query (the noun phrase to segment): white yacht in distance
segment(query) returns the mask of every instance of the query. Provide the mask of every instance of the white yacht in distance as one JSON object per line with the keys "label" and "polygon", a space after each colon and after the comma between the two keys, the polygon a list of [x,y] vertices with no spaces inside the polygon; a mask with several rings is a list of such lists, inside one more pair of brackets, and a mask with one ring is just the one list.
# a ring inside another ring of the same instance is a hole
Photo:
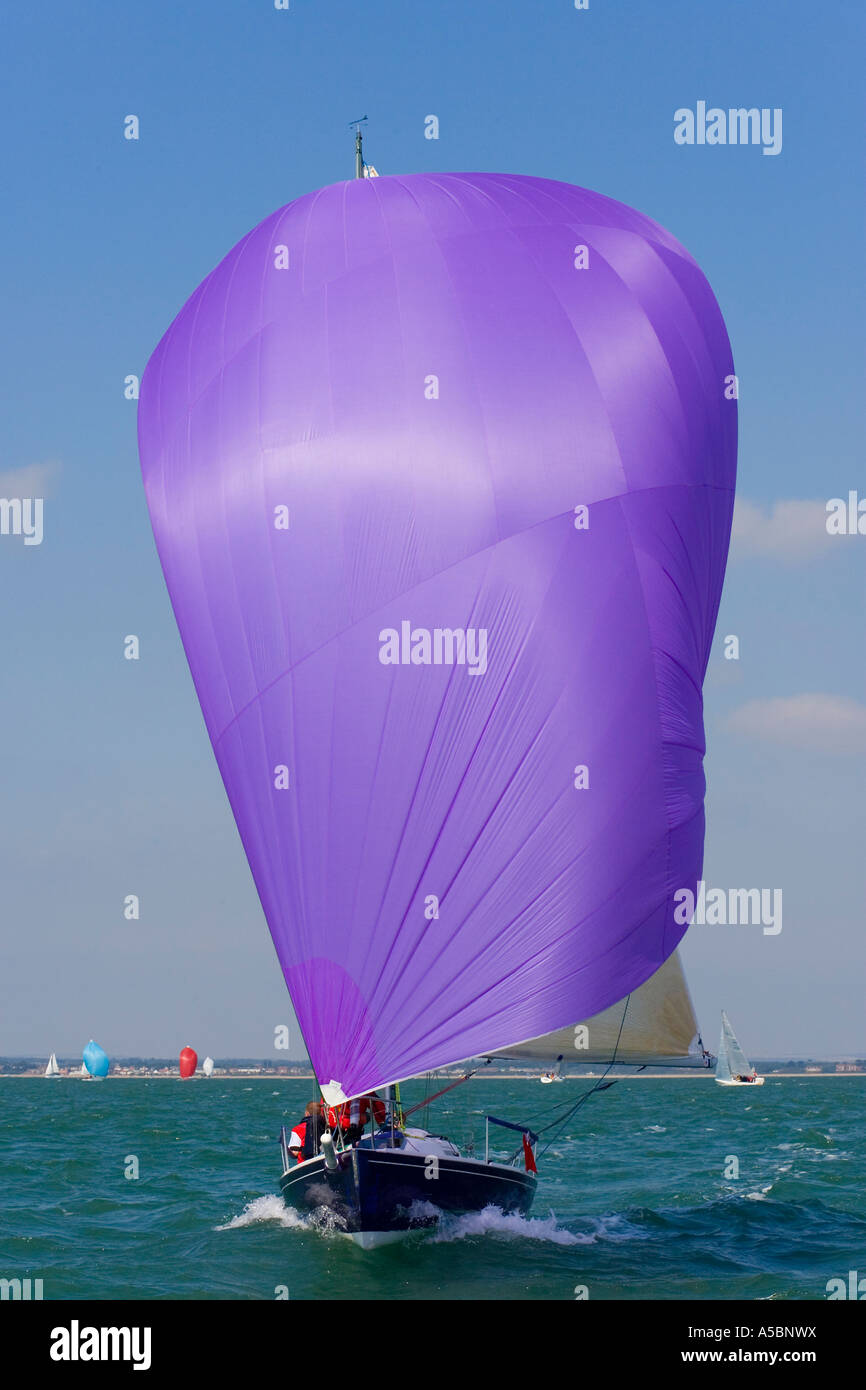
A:
{"label": "white yacht in distance", "polygon": [[561,1070],[564,1057],[561,1055],[557,1057],[557,1064],[554,1070],[542,1073],[539,1078],[541,1084],[549,1084],[564,1081]]}
{"label": "white yacht in distance", "polygon": [[765,1079],[758,1075],[742,1051],[726,1014],[722,1011],[722,1026],[715,1077],[716,1083],[727,1086],[763,1085]]}
{"label": "white yacht in distance", "polygon": [[56,1054],[52,1051],[44,1073],[45,1077],[56,1077],[61,1075],[57,1061]]}

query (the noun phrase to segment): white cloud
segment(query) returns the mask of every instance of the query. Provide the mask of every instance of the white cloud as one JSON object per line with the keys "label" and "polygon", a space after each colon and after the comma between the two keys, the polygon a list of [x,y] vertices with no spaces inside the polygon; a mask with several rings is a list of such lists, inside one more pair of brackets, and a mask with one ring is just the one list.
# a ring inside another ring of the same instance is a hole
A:
{"label": "white cloud", "polygon": [[768,514],[761,506],[739,497],[735,500],[732,534],[732,559],[748,556],[763,556],[792,563],[810,559],[825,552],[834,539],[826,530],[826,502],[821,500],[784,500],[773,503]]}
{"label": "white cloud", "polygon": [[848,697],[816,693],[777,698],[752,700],[733,712],[725,723],[730,731],[754,738],[835,754],[866,753],[866,706]]}
{"label": "white cloud", "polygon": [[54,462],[28,464],[21,467],[0,472],[0,498],[46,498],[51,494],[52,486],[60,470],[60,465]]}

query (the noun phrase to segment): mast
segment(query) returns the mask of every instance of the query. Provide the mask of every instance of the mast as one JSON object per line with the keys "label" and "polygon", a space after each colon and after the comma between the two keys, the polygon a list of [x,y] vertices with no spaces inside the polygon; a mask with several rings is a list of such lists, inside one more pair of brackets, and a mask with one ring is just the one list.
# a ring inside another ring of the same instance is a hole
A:
{"label": "mast", "polygon": [[355,179],[363,179],[365,176],[365,163],[363,158],[362,137],[361,125],[369,119],[366,116],[350,123],[350,128],[354,126],[356,131],[355,140]]}

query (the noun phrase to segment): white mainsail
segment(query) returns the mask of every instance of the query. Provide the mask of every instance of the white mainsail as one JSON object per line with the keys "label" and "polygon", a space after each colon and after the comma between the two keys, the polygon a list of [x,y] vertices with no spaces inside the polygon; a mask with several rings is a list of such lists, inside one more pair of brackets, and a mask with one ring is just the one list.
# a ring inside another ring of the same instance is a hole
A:
{"label": "white mainsail", "polygon": [[202,1065],[202,1071],[205,1076],[211,1076],[214,1070],[214,1064],[213,1060],[210,1056],[206,1056]]}
{"label": "white mainsail", "polygon": [[47,1077],[56,1076],[60,1076],[60,1070],[57,1061],[56,1054],[52,1051],[44,1074]]}
{"label": "white mainsail", "polygon": [[721,1032],[716,1070],[716,1079],[720,1081],[729,1081],[739,1076],[748,1076],[752,1074],[752,1067],[742,1050],[734,1033],[726,1013],[722,1010],[721,1021]]}
{"label": "white mainsail", "polygon": [[561,1057],[565,1063],[607,1063],[613,1061],[634,1066],[653,1065],[700,1066],[705,1064],[697,1021],[678,953],[674,953],[646,982],[623,1000],[585,1021],[497,1051],[488,1055],[521,1059],[546,1059],[552,1064]]}

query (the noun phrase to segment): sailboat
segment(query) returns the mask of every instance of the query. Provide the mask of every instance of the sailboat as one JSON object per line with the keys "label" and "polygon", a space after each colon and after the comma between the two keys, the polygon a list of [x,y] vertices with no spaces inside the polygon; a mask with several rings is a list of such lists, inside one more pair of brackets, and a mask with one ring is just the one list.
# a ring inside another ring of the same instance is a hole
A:
{"label": "sailboat", "polygon": [[103,1048],[92,1039],[91,1039],[83,1050],[82,1075],[88,1076],[92,1079],[102,1079],[108,1075],[110,1064],[109,1059]]}
{"label": "sailboat", "polygon": [[[691,1037],[657,1043],[671,1005],[663,992],[660,1019],[634,1039],[629,1024],[642,986],[668,963],[687,927],[677,897],[700,880],[704,840],[702,687],[721,593],[734,499],[737,406],[718,385],[735,378],[719,306],[692,257],[654,221],[600,194],[550,180],[491,172],[371,177],[357,123],[355,177],[281,206],[231,250],[181,309],[150,358],[141,383],[138,422],[143,481],[158,552],[202,712],[319,1088],[310,1116],[281,1134],[281,1191],[301,1211],[324,1209],[362,1246],[397,1237],[448,1212],[529,1211],[545,1144],[533,1116],[490,1117],[483,1158],[414,1125],[397,1089],[408,1079],[565,1032],[570,1041],[545,1055],[657,1058],[670,1049],[688,1054]],[[491,1128],[516,1145],[511,1159],[489,1145]],[[608,1037],[598,1019],[619,1002],[619,1028]],[[578,1026],[592,1042],[575,1047]]]}
{"label": "sailboat", "polygon": [[764,1078],[758,1075],[744,1054],[734,1033],[727,1014],[722,1010],[721,1019],[721,1032],[715,1078],[718,1084],[727,1086],[764,1085]]}
{"label": "sailboat", "polygon": [[44,1074],[45,1077],[56,1077],[61,1075],[56,1056],[56,1054],[52,1052],[48,1061]]}
{"label": "sailboat", "polygon": [[[416,1227],[435,1224],[442,1213],[463,1213],[491,1205],[505,1211],[527,1213],[537,1188],[536,1156],[539,1137],[528,1124],[520,1125],[487,1115],[484,1161],[463,1154],[449,1139],[407,1127],[399,1105],[399,1088],[388,1088],[388,1107],[379,1126],[371,1123],[369,1133],[351,1147],[344,1146],[338,1125],[324,1131],[318,1143],[323,1154],[293,1163],[285,1127],[281,1133],[284,1172],[279,1184],[289,1205],[308,1212],[324,1207],[345,1223],[349,1232],[362,1248],[370,1248]],[[559,1046],[572,1045],[574,1061],[604,1063],[606,1077],[614,1067],[642,1069],[649,1066],[707,1069],[713,1060],[704,1048],[678,953],[674,953],[637,991],[592,1018],[529,1041],[500,1049],[483,1059],[547,1059]],[[490,1155],[490,1124],[518,1132],[523,1139],[509,1165],[496,1162]],[[435,1192],[429,1185],[424,1166],[434,1162],[438,1176]],[[614,1084],[600,1079],[577,1102]],[[472,1071],[422,1104],[426,1104],[477,1074]],[[557,1070],[546,1074],[560,1080],[564,1054],[557,1056]],[[526,1168],[522,1173],[515,1165],[522,1158]]]}
{"label": "sailboat", "polygon": [[562,1069],[564,1058],[564,1054],[559,1054],[556,1059],[556,1064],[553,1069],[542,1073],[539,1077],[540,1084],[554,1084],[563,1080]]}
{"label": "sailboat", "polygon": [[202,1065],[202,1072],[205,1077],[210,1077],[214,1071],[214,1061],[210,1056],[206,1056]]}
{"label": "sailboat", "polygon": [[541,1073],[539,1080],[542,1084],[550,1084],[560,1082],[564,1079],[561,1071],[562,1055],[557,1060],[557,1065],[555,1069],[551,1071]]}

